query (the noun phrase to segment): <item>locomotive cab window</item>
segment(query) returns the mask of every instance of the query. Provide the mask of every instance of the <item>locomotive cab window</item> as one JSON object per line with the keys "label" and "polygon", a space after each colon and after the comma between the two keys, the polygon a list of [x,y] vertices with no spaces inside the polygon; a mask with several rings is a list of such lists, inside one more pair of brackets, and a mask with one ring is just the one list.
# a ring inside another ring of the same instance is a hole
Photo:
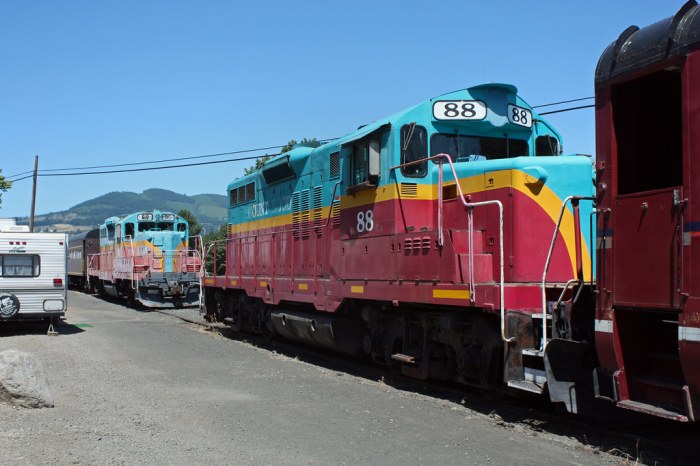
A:
{"label": "locomotive cab window", "polygon": [[680,73],[673,71],[660,71],[613,87],[612,94],[614,132],[617,142],[617,156],[618,194],[626,194],[673,187],[682,185],[682,123],[681,78]]}
{"label": "locomotive cab window", "polygon": [[133,239],[134,237],[135,228],[134,227],[134,223],[128,222],[129,223],[125,223],[125,229],[124,231],[125,239]]}
{"label": "locomotive cab window", "polygon": [[370,187],[374,187],[378,184],[379,175],[380,139],[380,135],[375,135],[374,137],[357,141],[352,146],[352,154],[350,166],[350,187],[348,187],[348,192],[352,192]]}
{"label": "locomotive cab window", "polygon": [[542,136],[537,136],[535,144],[535,156],[555,156],[560,154],[560,148],[558,140],[554,137],[550,135],[546,135]]}
{"label": "locomotive cab window", "polygon": [[443,153],[450,155],[454,161],[461,162],[466,162],[499,159],[529,155],[528,142],[520,139],[471,136],[456,134],[450,134],[438,133],[431,136],[431,156]]}
{"label": "locomotive cab window", "polygon": [[[427,130],[422,126],[418,126],[414,123],[408,125],[404,125],[401,129],[401,165],[419,161],[427,158],[428,149],[427,144]],[[404,166],[401,170],[405,177],[424,177],[427,173],[427,161]]]}

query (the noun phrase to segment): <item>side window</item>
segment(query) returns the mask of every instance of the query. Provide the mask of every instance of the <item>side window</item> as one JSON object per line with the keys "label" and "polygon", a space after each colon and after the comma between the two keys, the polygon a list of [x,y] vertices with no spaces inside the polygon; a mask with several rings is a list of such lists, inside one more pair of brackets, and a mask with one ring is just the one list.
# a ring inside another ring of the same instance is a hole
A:
{"label": "side window", "polygon": [[107,228],[107,236],[108,240],[113,241],[115,236],[115,230],[114,225],[108,225]]}
{"label": "side window", "polygon": [[255,200],[256,196],[255,185],[255,181],[231,190],[229,199],[231,208],[236,205],[248,202]]}
{"label": "side window", "polygon": [[535,148],[536,156],[555,156],[560,154],[559,143],[557,139],[549,135],[544,135],[536,138]]}
{"label": "side window", "polygon": [[38,277],[40,274],[40,259],[38,255],[2,255],[0,258],[0,275],[7,277]]}
{"label": "side window", "polygon": [[358,185],[368,181],[368,146],[366,140],[353,145],[352,161],[351,185]]}
{"label": "side window", "polygon": [[[404,125],[401,129],[401,165],[427,158],[428,151],[427,142],[427,132],[425,128],[414,124]],[[406,177],[424,177],[427,173],[427,161],[403,167],[401,170]]]}
{"label": "side window", "polygon": [[350,177],[348,191],[350,192],[377,186],[380,175],[381,138],[387,133],[381,134],[374,134],[374,135],[353,143],[350,164]]}
{"label": "side window", "polygon": [[129,237],[131,239],[135,238],[134,237],[134,231],[135,231],[134,227],[134,223],[129,222],[125,224],[125,237]]}

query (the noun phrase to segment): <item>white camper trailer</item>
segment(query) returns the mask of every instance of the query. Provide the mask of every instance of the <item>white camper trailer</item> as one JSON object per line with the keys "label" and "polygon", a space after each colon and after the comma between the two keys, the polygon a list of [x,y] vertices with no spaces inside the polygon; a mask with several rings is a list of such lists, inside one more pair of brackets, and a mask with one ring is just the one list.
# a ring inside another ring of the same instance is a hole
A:
{"label": "white camper trailer", "polygon": [[28,227],[18,225],[11,219],[0,219],[0,320],[34,320],[62,316],[66,313],[67,305],[67,235],[62,233],[30,233]]}

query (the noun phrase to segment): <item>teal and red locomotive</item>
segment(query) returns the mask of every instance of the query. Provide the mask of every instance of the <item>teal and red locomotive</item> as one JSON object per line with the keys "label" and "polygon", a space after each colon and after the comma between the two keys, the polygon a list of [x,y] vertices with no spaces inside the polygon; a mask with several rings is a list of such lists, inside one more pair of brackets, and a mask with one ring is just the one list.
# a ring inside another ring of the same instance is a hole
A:
{"label": "teal and red locomotive", "polygon": [[[459,381],[492,389],[504,387],[541,394],[546,382],[544,344],[552,338],[551,309],[559,305],[562,315],[579,303],[591,301],[590,293],[572,293],[591,281],[593,171],[590,156],[562,155],[561,135],[519,96],[514,85],[488,84],[445,94],[361,128],[346,136],[316,148],[298,147],[267,162],[258,172],[231,182],[225,274],[204,278],[206,308],[209,316],[243,329],[275,334],[351,354],[363,354],[406,375]],[[571,335],[590,342],[594,339],[593,310],[586,325],[566,321]]]}
{"label": "teal and red locomotive", "polygon": [[108,218],[99,228],[99,253],[84,254],[87,259],[87,278],[90,288],[114,297],[123,297],[133,304],[137,303],[149,308],[174,308],[200,305],[202,266],[202,251],[197,249],[199,242],[189,237],[189,225],[187,220],[173,213],[156,210],[150,210]]}
{"label": "teal and red locomotive", "polygon": [[206,315],[240,329],[270,334],[368,358],[407,376],[452,380],[489,389],[547,394],[553,402],[563,403],[570,412],[595,412],[603,403],[680,421],[695,421],[700,413],[700,281],[696,277],[700,218],[692,205],[696,195],[700,102],[700,6],[690,0],[675,15],[645,28],[630,27],[603,53],[596,71],[597,160],[578,155],[562,155],[562,136],[507,84],[487,84],[445,94],[363,127],[345,137],[317,147],[298,147],[266,163],[260,170],[229,184],[228,239],[215,247],[227,250],[224,271],[204,279]]}

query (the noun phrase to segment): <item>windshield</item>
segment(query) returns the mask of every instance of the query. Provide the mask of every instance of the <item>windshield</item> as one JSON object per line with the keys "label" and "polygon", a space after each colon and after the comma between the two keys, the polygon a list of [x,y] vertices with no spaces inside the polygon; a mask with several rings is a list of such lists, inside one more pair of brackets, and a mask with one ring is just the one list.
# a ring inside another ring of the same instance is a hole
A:
{"label": "windshield", "polygon": [[469,161],[498,159],[511,157],[526,156],[529,154],[528,143],[524,140],[488,137],[468,136],[456,134],[434,134],[431,138],[431,155],[436,155],[442,153],[449,154],[454,160]]}
{"label": "windshield", "polygon": [[174,224],[171,222],[140,222],[138,225],[138,232],[149,231],[153,230],[156,231],[174,231]]}

